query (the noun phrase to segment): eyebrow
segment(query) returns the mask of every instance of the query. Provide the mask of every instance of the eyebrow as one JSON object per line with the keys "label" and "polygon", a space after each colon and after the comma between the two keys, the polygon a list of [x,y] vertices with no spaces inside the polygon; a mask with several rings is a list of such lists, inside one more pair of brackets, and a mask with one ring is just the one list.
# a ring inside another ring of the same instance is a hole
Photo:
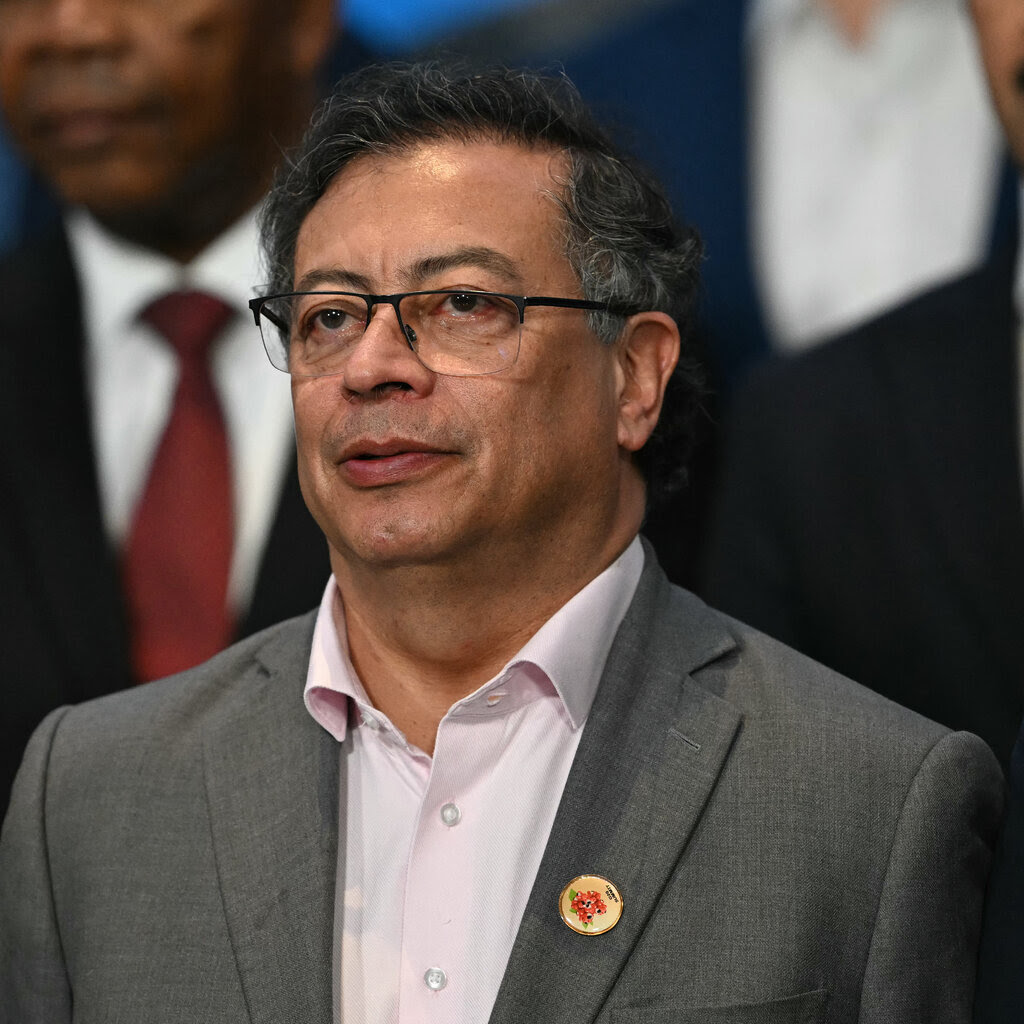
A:
{"label": "eyebrow", "polygon": [[517,287],[521,287],[522,278],[517,265],[508,255],[489,247],[469,246],[459,248],[448,252],[425,257],[415,262],[410,269],[408,277],[411,281],[420,282],[426,278],[438,275],[454,269],[469,267],[485,270],[507,279]]}
{"label": "eyebrow", "polygon": [[[416,261],[401,275],[408,285],[421,283],[426,279],[456,269],[465,267],[481,269],[508,279],[511,287],[522,289],[522,279],[517,265],[509,256],[495,249],[479,246],[465,246],[446,252],[429,255]],[[347,289],[355,289],[365,293],[373,292],[369,278],[339,266],[311,269],[295,283],[295,291],[309,291],[326,286]]]}
{"label": "eyebrow", "polygon": [[371,292],[371,286],[368,278],[340,267],[315,268],[302,276],[294,285],[294,289],[299,292],[315,290],[324,286],[346,290],[351,289],[366,293]]}

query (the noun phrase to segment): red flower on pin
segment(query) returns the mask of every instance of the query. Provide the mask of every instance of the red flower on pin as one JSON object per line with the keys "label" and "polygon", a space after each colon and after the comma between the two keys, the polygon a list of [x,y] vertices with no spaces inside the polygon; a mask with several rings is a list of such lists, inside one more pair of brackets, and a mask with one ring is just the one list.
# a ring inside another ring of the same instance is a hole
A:
{"label": "red flower on pin", "polygon": [[571,908],[577,915],[584,927],[588,927],[596,914],[605,914],[608,906],[597,891],[591,890],[584,892],[570,892]]}

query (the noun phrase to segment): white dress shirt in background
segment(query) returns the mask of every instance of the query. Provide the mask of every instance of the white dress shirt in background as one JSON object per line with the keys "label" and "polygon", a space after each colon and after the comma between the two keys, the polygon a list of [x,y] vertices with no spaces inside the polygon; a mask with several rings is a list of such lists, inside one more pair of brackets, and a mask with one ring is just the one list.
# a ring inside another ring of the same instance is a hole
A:
{"label": "white dress shirt in background", "polygon": [[921,290],[973,268],[985,255],[1000,170],[1001,138],[988,95],[971,25],[962,0],[891,0],[883,5],[863,44],[854,46],[814,0],[754,0],[748,25],[751,100],[752,208],[756,269],[770,327],[780,348],[792,351],[865,320]]}
{"label": "white dress shirt in background", "polygon": [[65,221],[81,286],[86,343],[86,374],[103,517],[108,535],[117,549],[125,542],[168,417],[177,381],[177,360],[171,348],[139,315],[155,298],[173,290],[196,289],[213,294],[238,311],[212,350],[212,370],[227,425],[232,461],[235,514],[235,545],[228,593],[236,616],[243,616],[250,601],[294,444],[289,378],[270,366],[246,304],[260,285],[259,243],[254,211],[244,217],[186,266],[110,234],[83,210],[72,210]]}
{"label": "white dress shirt in background", "polygon": [[[315,628],[304,700],[312,716],[339,741],[345,772],[341,800],[335,935],[336,992],[340,981],[340,1019],[348,1024],[487,1024],[611,644],[631,601],[643,567],[644,554],[637,538],[624,553],[548,620],[496,677],[452,707],[440,722],[433,758],[409,744],[388,718],[371,705],[348,657],[343,606],[333,576],[326,590]],[[593,872],[594,865],[580,862],[578,874]]]}

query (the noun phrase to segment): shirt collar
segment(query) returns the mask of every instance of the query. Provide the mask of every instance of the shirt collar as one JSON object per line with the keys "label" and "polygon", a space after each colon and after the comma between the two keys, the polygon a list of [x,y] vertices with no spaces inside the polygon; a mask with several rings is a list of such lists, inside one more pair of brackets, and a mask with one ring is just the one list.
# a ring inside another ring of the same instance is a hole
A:
{"label": "shirt collar", "polygon": [[[643,549],[637,536],[616,561],[559,609],[528,641],[494,678],[453,706],[453,711],[479,700],[500,686],[509,672],[523,666],[537,668],[556,690],[574,727],[579,728],[587,718],[613,639],[631,602],[644,565]],[[344,618],[338,585],[332,575],[325,590],[315,626],[304,697],[308,712],[340,742],[347,734],[349,699],[364,708],[370,703],[349,659],[344,630]]]}
{"label": "shirt collar", "polygon": [[254,294],[259,272],[259,241],[256,209],[250,211],[187,264],[183,265],[164,255],[137,245],[111,233],[83,208],[73,208],[67,213],[65,223],[74,260],[80,279],[88,338],[95,349],[116,345],[144,308],[156,298],[168,292],[187,288],[201,290],[217,296],[244,314],[248,298]]}

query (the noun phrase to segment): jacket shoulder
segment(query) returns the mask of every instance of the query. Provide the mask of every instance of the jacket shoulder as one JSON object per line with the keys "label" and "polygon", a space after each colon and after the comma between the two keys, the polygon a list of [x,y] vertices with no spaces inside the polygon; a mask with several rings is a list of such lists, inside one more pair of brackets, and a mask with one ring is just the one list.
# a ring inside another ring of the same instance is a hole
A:
{"label": "jacket shoulder", "polygon": [[37,731],[32,743],[52,734],[52,744],[61,751],[57,761],[51,760],[51,769],[62,763],[77,774],[89,763],[102,775],[110,766],[112,760],[126,765],[131,759],[126,755],[134,748],[148,750],[148,757],[161,750],[170,758],[198,740],[208,723],[229,718],[250,702],[268,703],[268,714],[305,715],[302,698],[316,611],[267,628],[237,643],[206,662],[182,673],[52,712]]}
{"label": "jacket shoulder", "polygon": [[[696,614],[702,634],[720,637],[708,650],[717,653],[691,675],[696,684],[735,706],[743,716],[745,739],[740,748],[757,758],[804,759],[826,771],[839,762],[859,766],[872,774],[914,774],[934,746],[951,735],[952,730],[892,701],[756,629],[710,607],[691,594],[673,586],[669,615],[677,619],[676,629],[689,630]],[[959,742],[986,775],[999,769],[988,746],[975,736],[964,734]]]}

